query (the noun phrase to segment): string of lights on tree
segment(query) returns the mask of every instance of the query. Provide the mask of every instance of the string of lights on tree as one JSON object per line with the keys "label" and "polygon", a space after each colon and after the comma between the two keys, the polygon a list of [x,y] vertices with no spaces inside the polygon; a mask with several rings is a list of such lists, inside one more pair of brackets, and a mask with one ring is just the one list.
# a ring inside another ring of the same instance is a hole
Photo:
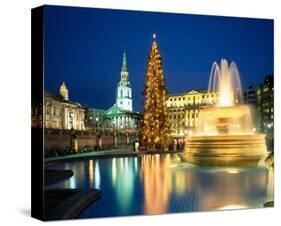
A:
{"label": "string of lights on tree", "polygon": [[146,71],[146,81],[144,91],[144,101],[143,105],[144,109],[144,116],[141,135],[141,141],[144,146],[149,150],[153,150],[162,146],[162,147],[168,144],[169,125],[168,118],[168,111],[166,103],[167,95],[167,91],[163,71],[162,60],[156,40],[155,33],[153,36],[153,41],[148,60]]}

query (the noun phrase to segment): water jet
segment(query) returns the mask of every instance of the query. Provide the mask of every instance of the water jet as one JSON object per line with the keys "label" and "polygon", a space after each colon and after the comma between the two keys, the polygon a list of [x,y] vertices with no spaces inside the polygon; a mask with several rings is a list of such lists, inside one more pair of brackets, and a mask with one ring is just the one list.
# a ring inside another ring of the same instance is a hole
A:
{"label": "water jet", "polygon": [[197,165],[210,166],[256,166],[265,160],[267,154],[267,150],[265,142],[265,134],[255,133],[255,128],[253,122],[253,115],[250,106],[243,104],[241,83],[239,73],[236,64],[233,62],[229,65],[226,59],[222,59],[220,65],[215,62],[213,63],[209,80],[208,93],[217,92],[219,95],[218,103],[211,107],[207,107],[201,110],[198,117],[198,125],[195,129],[195,134],[186,137],[184,153],[180,154],[181,160]]}

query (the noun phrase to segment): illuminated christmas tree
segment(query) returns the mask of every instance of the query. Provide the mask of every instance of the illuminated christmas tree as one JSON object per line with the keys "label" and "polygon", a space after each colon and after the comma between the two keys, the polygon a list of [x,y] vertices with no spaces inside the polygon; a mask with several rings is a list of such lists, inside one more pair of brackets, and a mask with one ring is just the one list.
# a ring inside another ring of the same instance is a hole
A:
{"label": "illuminated christmas tree", "polygon": [[168,143],[169,126],[168,119],[168,111],[166,103],[167,93],[163,72],[162,61],[157,43],[154,34],[153,37],[153,41],[148,60],[146,71],[146,82],[144,92],[144,101],[143,105],[144,109],[144,116],[141,134],[141,143],[145,146],[147,150],[153,150],[161,148],[163,149]]}

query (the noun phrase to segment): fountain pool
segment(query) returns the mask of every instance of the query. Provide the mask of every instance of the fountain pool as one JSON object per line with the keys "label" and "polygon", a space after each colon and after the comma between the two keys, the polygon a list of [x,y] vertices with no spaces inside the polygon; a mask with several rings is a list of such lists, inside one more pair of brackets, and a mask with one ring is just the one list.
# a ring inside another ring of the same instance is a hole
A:
{"label": "fountain pool", "polygon": [[101,190],[102,197],[83,211],[78,218],[98,217],[158,214],[232,209],[258,208],[268,201],[273,200],[273,174],[265,167],[250,168],[244,167],[200,167],[187,163],[181,162],[177,154],[155,154],[153,155],[143,155],[136,157],[104,158],[67,162],[52,166],[52,169],[69,169],[73,171],[74,175],[69,179],[50,186],[48,188],[96,188]]}

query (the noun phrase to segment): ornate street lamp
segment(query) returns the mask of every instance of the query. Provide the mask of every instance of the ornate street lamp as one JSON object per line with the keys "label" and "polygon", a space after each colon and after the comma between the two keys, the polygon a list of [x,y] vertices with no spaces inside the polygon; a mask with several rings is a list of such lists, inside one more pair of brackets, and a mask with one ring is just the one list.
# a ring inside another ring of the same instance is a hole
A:
{"label": "ornate street lamp", "polygon": [[98,124],[99,118],[97,117],[95,118],[96,124],[95,128],[96,128],[95,134],[96,138],[96,146],[98,150],[99,148],[99,139],[98,128]]}

